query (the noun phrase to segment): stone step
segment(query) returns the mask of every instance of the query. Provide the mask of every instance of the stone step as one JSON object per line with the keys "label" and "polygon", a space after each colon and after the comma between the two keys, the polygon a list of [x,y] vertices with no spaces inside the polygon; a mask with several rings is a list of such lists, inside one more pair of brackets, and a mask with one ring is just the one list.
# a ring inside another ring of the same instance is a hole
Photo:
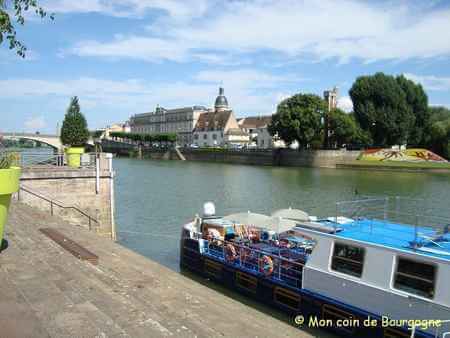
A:
{"label": "stone step", "polygon": [[[10,247],[0,255],[0,275],[7,279],[10,298],[4,301],[0,293],[0,318],[11,318],[19,327],[22,320],[18,314],[25,310],[23,317],[27,319],[29,327],[36,327],[36,337],[168,337],[307,337],[312,336],[287,323],[288,317],[279,316],[283,321],[268,315],[272,310],[260,311],[263,307],[251,307],[158,264],[120,245],[93,233],[20,203],[12,203],[7,231]],[[99,265],[95,266],[76,259],[58,245],[37,230],[42,227],[52,227],[99,256]],[[15,312],[5,312],[4,306],[14,308]],[[321,333],[321,337],[332,337]]]}

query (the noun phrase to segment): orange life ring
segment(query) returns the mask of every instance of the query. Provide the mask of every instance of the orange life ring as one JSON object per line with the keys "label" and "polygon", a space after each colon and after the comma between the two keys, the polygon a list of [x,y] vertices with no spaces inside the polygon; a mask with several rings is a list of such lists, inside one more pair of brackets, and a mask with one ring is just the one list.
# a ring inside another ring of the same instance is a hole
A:
{"label": "orange life ring", "polygon": [[260,272],[264,274],[267,278],[269,276],[273,273],[274,267],[273,261],[270,256],[265,255],[260,259]]}
{"label": "orange life ring", "polygon": [[236,260],[237,256],[236,250],[234,246],[230,243],[225,246],[225,258],[227,262],[233,262]]}

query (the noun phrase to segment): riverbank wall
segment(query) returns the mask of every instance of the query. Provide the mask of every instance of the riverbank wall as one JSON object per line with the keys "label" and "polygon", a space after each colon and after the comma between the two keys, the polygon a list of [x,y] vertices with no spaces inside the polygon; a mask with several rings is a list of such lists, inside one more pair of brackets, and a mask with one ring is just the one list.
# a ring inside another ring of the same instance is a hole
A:
{"label": "riverbank wall", "polygon": [[99,168],[94,167],[72,169],[67,167],[35,168],[24,168],[21,177],[21,189],[15,198],[22,202],[39,209],[61,217],[71,222],[93,230],[103,236],[115,238],[114,223],[114,189],[113,185],[114,175],[112,168],[112,162],[102,153],[98,163]]}
{"label": "riverbank wall", "polygon": [[[300,150],[302,151],[288,149],[266,150],[260,150],[242,151],[238,150],[214,151],[191,149],[181,150],[186,159],[192,161],[203,161],[255,165],[278,166],[303,167],[311,167],[336,168],[336,163],[346,163],[355,160],[359,153],[357,152],[342,150]],[[171,159],[175,159],[176,155],[170,154]],[[152,153],[151,158],[155,156]],[[167,153],[163,156],[167,157]]]}
{"label": "riverbank wall", "polygon": [[[248,150],[214,149],[202,149],[180,148],[180,150],[186,160],[191,161],[199,161],[253,165],[276,166],[309,167],[336,168],[338,164],[350,163],[358,158],[360,151],[334,150],[294,150],[290,149]],[[179,155],[172,149],[151,148],[111,141],[107,141],[102,144],[103,150],[113,153],[119,156],[130,156],[130,154],[137,157],[161,160],[180,160]]]}

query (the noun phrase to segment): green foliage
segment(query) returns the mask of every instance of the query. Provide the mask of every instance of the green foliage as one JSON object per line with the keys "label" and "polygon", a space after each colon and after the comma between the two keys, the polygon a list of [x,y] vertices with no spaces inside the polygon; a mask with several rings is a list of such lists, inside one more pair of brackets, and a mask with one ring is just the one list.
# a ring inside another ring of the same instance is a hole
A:
{"label": "green foliage", "polygon": [[335,109],[330,112],[328,117],[329,123],[329,129],[331,133],[330,138],[330,144],[336,147],[340,147],[345,144],[346,145],[351,144],[366,145],[371,144],[371,140],[370,135],[362,130],[359,125],[355,119],[354,114],[350,114],[346,113],[340,109]]}
{"label": "green foliage", "polygon": [[430,112],[428,108],[428,97],[420,84],[416,84],[412,81],[407,79],[402,75],[396,77],[396,81],[400,86],[405,94],[407,103],[410,107],[415,118],[414,124],[410,131],[408,139],[408,144],[421,145],[425,143],[426,135],[426,125],[428,124],[430,116]]}
{"label": "green foliage", "polygon": [[84,116],[80,111],[80,107],[79,104],[78,99],[76,96],[72,98],[64,119],[61,130],[61,141],[64,145],[76,147],[77,146],[84,146],[89,138],[89,133],[86,120]]}
{"label": "green foliage", "polygon": [[[0,45],[5,39],[9,41],[9,49],[15,50],[20,57],[25,57],[26,47],[23,43],[16,39],[16,29],[13,25],[24,25],[25,21],[25,12],[32,10],[41,18],[43,18],[48,14],[38,4],[37,0],[0,0]],[[52,21],[54,18],[53,14],[49,16]]]}
{"label": "green foliage", "polygon": [[375,144],[379,146],[386,146],[406,143],[415,124],[415,118],[413,108],[408,102],[407,96],[399,82],[393,76],[389,76],[382,73],[377,73],[372,76],[364,76],[357,78],[349,92],[353,102],[355,117],[362,129],[369,132]]}
{"label": "green foliage", "polygon": [[119,132],[113,132],[109,134],[111,137],[116,138],[125,139],[137,142],[160,143],[164,142],[168,143],[172,143],[176,142],[177,136],[175,133],[150,134],[131,133]]}
{"label": "green foliage", "polygon": [[104,133],[104,131],[102,130],[97,130],[90,132],[90,135],[94,138],[100,138]]}
{"label": "green foliage", "polygon": [[283,101],[277,106],[277,111],[272,117],[272,121],[268,128],[270,134],[278,136],[289,145],[296,141],[303,147],[310,145],[312,141],[320,138],[321,128],[321,119],[326,109],[326,104],[319,96],[311,94],[297,94]]}
{"label": "green foliage", "polygon": [[358,126],[352,115],[350,115],[339,109],[334,109],[328,114],[329,128],[331,134],[329,138],[331,144],[340,147],[344,144],[351,143],[357,131]]}
{"label": "green foliage", "polygon": [[428,136],[426,144],[429,149],[449,159],[450,157],[450,110],[444,107],[429,107],[429,113],[430,115],[429,122],[426,129],[428,131],[427,136]]}

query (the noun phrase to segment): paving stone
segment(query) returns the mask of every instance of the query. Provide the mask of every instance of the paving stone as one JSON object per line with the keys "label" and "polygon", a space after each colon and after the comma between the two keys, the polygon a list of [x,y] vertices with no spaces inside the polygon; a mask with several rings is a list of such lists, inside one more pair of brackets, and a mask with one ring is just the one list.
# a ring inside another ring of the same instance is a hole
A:
{"label": "paving stone", "polygon": [[[12,202],[9,220],[6,229],[10,247],[0,254],[0,337],[207,337],[333,337],[325,332],[304,332],[282,320],[268,314],[183,275],[170,270],[114,242],[41,211],[21,203]],[[98,267],[78,260],[37,230],[43,227],[53,227],[100,257]]]}

